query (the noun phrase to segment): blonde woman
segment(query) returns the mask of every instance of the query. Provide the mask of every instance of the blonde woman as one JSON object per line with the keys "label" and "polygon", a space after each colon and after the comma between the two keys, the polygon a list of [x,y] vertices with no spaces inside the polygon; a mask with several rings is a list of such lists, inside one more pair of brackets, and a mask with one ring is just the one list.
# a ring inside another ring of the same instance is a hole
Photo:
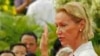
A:
{"label": "blonde woman", "polygon": [[61,43],[63,47],[68,46],[68,45],[71,46],[71,47],[74,51],[74,55],[77,56],[97,56],[97,55],[94,50],[92,44],[91,40],[90,42],[89,40],[94,37],[93,28],[93,24],[92,24],[93,22],[89,16],[88,15],[85,9],[80,3],[76,2],[70,2],[66,4],[62,7],[58,9],[57,8],[57,12],[56,19],[55,18],[57,28],[56,32]]}
{"label": "blonde woman", "polygon": [[[90,17],[89,17],[87,12],[86,11],[86,10],[80,3],[76,2],[70,2],[66,4],[60,8],[57,9],[57,12],[55,20],[56,26],[57,27],[56,32],[59,39],[63,47],[70,46],[73,50],[73,52],[74,56],[97,56],[97,55],[93,48],[92,42],[90,41],[88,41],[94,37],[94,33],[93,30],[94,32],[93,25],[94,25],[93,22]],[[45,45],[44,47],[46,47]],[[42,43],[43,45],[43,42]]]}

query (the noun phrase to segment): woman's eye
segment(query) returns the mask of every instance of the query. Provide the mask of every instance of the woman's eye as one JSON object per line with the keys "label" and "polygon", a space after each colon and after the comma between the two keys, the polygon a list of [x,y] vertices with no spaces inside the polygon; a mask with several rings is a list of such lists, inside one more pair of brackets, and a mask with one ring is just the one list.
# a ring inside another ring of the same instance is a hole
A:
{"label": "woman's eye", "polygon": [[67,24],[63,24],[60,26],[64,27],[68,25]]}
{"label": "woman's eye", "polygon": [[57,25],[56,23],[56,27],[60,26],[58,27],[64,27],[68,25],[69,24],[59,24]]}

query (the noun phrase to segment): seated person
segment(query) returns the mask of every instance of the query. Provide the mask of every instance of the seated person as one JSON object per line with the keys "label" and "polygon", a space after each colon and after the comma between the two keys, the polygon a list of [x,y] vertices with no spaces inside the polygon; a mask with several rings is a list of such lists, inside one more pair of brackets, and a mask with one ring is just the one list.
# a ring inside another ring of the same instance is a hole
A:
{"label": "seated person", "polygon": [[65,48],[61,48],[56,55],[57,56],[73,56],[73,49],[69,47],[63,47]]}
{"label": "seated person", "polygon": [[14,44],[10,46],[10,50],[15,53],[16,56],[26,56],[27,52],[27,48],[26,48],[25,44],[19,43],[15,44]]}
{"label": "seated person", "polygon": [[5,50],[0,52],[0,56],[14,56],[16,55],[12,52],[8,50]]}

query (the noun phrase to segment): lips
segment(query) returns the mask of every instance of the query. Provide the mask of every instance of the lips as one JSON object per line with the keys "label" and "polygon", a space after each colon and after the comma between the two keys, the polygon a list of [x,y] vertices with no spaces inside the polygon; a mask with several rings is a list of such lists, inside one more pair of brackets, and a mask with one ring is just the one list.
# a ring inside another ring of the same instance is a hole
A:
{"label": "lips", "polygon": [[63,41],[64,37],[58,37],[60,41]]}

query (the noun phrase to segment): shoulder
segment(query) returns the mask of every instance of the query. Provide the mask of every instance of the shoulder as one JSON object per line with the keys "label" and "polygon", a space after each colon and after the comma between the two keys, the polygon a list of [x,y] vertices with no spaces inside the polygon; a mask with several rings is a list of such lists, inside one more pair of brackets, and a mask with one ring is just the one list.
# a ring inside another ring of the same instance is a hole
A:
{"label": "shoulder", "polygon": [[74,53],[74,55],[79,56],[97,56],[97,55],[94,49],[91,41],[88,42],[83,44],[78,48],[76,50]]}
{"label": "shoulder", "polygon": [[80,52],[79,56],[97,56],[97,55],[94,50],[90,49],[88,49],[83,51],[81,52]]}

